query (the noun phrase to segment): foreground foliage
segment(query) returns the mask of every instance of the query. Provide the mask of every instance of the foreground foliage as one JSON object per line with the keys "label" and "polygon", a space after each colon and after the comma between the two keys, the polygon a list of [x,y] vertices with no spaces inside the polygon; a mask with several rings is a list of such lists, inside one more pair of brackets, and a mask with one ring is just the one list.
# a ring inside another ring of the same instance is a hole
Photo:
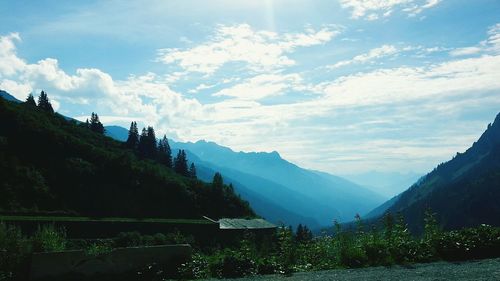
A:
{"label": "foreground foliage", "polygon": [[335,224],[335,234],[312,238],[307,228],[299,228],[295,234],[290,228],[280,227],[274,235],[266,236],[257,236],[252,233],[245,233],[237,245],[230,247],[223,244],[204,248],[191,236],[187,236],[177,231],[165,234],[143,235],[137,232],[120,233],[116,238],[87,241],[83,240],[68,240],[63,229],[58,229],[51,225],[42,226],[30,237],[25,237],[17,227],[0,223],[0,280],[23,280],[28,269],[31,252],[48,251],[58,251],[68,249],[84,249],[89,256],[98,256],[107,253],[117,247],[144,246],[185,243],[192,244],[195,250],[191,260],[174,268],[170,265],[152,264],[131,275],[124,275],[122,280],[162,280],[166,278],[192,279],[213,277],[218,278],[231,278],[261,274],[279,274],[288,275],[294,272],[375,266],[385,266],[436,261],[440,260],[455,261],[498,257],[500,253],[500,228],[486,225],[445,232],[440,229],[433,215],[428,212],[425,219],[423,234],[417,237],[410,233],[402,217],[394,218],[390,215],[385,216],[382,227],[365,227],[358,216],[355,229],[343,230],[339,224]]}
{"label": "foreground foliage", "polygon": [[257,274],[267,274],[276,273],[285,275],[300,271],[308,271],[375,266],[385,266],[436,261],[440,260],[451,261],[491,258],[500,256],[500,228],[487,225],[445,232],[440,230],[433,214],[427,212],[424,225],[424,233],[420,236],[416,237],[412,235],[402,217],[395,219],[390,215],[386,215],[383,227],[378,229],[372,226],[368,231],[358,217],[356,229],[342,230],[340,225],[336,223],[334,236],[325,235],[307,240],[301,240],[288,228],[280,228],[271,244],[265,245],[254,243],[250,235],[242,240],[239,248],[218,250],[211,253],[199,253],[193,256],[192,261],[181,266],[180,273],[184,278],[229,277],[238,277]]}

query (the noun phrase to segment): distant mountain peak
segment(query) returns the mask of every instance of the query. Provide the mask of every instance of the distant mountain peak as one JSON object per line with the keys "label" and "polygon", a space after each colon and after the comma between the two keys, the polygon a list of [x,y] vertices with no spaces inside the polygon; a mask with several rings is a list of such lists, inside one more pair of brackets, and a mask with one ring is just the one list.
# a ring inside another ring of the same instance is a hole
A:
{"label": "distant mountain peak", "polygon": [[5,99],[6,100],[18,103],[23,102],[19,100],[7,92],[3,90],[0,89],[0,97]]}

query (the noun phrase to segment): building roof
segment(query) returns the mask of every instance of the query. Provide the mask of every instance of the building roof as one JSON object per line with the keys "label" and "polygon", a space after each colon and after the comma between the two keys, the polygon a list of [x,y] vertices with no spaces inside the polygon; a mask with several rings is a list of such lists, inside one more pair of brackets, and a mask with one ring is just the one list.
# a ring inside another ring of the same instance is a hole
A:
{"label": "building roof", "polygon": [[233,219],[223,218],[219,220],[219,228],[222,229],[269,229],[276,228],[276,225],[273,224],[263,219]]}

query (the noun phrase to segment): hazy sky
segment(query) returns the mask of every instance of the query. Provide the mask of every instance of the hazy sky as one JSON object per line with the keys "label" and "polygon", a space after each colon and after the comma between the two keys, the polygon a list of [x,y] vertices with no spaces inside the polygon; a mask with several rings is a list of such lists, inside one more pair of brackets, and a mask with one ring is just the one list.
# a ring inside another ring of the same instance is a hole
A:
{"label": "hazy sky", "polygon": [[425,172],[471,145],[500,110],[500,0],[420,0],[236,1],[0,1],[0,87],[22,100],[31,92],[47,91],[55,107],[60,113],[84,120],[94,110],[106,125],[117,124],[128,128],[132,119],[143,125],[153,125],[158,133],[182,141],[210,140],[238,151],[279,151],[283,157],[302,166],[340,174],[358,173],[372,170]]}

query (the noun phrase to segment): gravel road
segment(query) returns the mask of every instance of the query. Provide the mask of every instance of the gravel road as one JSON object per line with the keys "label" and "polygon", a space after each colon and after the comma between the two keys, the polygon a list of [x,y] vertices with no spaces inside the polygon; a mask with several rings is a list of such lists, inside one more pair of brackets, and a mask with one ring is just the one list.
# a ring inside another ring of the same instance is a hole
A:
{"label": "gravel road", "polygon": [[262,280],[285,281],[311,280],[316,281],[325,281],[329,280],[334,281],[363,281],[368,280],[372,281],[381,280],[391,280],[398,281],[402,280],[413,281],[439,281],[443,280],[464,281],[468,281],[472,280],[477,281],[500,281],[500,259],[487,259],[489,260],[470,261],[457,263],[439,262],[424,264],[417,264],[409,266],[376,267],[357,269],[334,270],[303,273],[297,273],[290,277],[275,275],[258,276],[232,280],[238,280],[257,281]]}

